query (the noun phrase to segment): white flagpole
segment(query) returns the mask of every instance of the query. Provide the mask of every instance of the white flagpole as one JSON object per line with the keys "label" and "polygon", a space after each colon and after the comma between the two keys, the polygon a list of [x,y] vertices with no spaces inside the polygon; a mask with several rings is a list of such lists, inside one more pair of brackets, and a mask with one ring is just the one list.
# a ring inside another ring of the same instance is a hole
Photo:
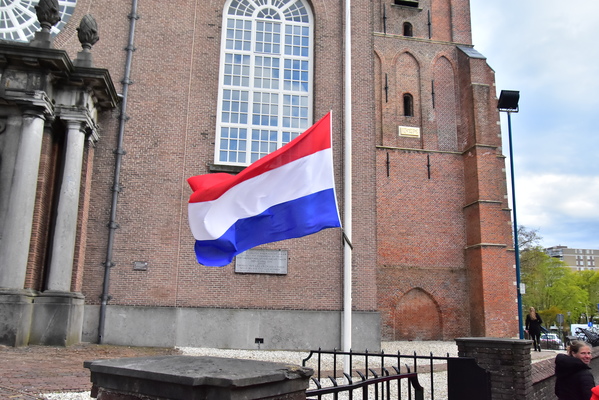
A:
{"label": "white flagpole", "polygon": [[[351,99],[352,101],[351,80],[351,0],[345,0],[345,59],[344,64],[345,68],[344,85],[344,138],[344,232],[345,236],[344,247],[344,273],[343,296],[343,352],[350,352],[352,345],[352,251],[351,247],[352,235],[352,110]],[[349,356],[344,361],[344,371],[349,374]]]}

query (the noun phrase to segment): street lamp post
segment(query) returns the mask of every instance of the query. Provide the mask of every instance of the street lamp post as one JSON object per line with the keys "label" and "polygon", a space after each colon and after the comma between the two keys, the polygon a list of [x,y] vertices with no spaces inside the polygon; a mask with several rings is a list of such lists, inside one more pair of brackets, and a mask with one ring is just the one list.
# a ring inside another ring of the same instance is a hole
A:
{"label": "street lamp post", "polygon": [[513,219],[514,243],[515,250],[516,272],[517,299],[518,311],[519,336],[520,340],[524,338],[523,318],[522,306],[520,262],[519,250],[518,233],[515,190],[513,152],[511,125],[511,113],[517,113],[519,110],[518,104],[519,100],[519,91],[507,90],[502,90],[499,99],[497,107],[499,110],[507,113],[508,123],[508,134],[510,158],[511,186]]}

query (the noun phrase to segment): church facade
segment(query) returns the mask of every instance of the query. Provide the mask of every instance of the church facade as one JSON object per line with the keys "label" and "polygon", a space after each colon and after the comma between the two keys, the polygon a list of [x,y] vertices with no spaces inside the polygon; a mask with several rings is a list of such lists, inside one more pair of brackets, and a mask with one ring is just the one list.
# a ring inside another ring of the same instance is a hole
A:
{"label": "church facade", "polygon": [[[34,37],[32,27],[2,25],[0,99],[0,218],[0,341],[5,345],[66,344],[83,341],[128,345],[284,349],[341,348],[343,332],[345,262],[343,229],[328,229],[306,237],[262,245],[224,267],[206,267],[195,262],[194,243],[186,217],[190,189],[185,179],[200,174],[237,173],[254,161],[286,144],[331,110],[336,193],[342,220],[346,217],[347,195],[351,196],[351,273],[352,349],[378,349],[382,340],[419,339],[451,339],[462,336],[516,337],[518,330],[514,257],[494,75],[485,58],[472,47],[468,0],[397,0],[351,1],[351,84],[345,77],[345,5],[327,0],[117,1],[58,1],[63,18]],[[351,189],[347,189],[345,170],[348,120],[351,124]],[[351,116],[344,103],[345,93],[351,93]]]}

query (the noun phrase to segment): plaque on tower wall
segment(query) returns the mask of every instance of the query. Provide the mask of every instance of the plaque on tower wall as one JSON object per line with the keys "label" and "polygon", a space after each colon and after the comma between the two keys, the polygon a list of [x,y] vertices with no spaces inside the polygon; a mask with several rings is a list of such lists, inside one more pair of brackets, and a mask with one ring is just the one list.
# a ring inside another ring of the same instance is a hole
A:
{"label": "plaque on tower wall", "polygon": [[236,256],[235,267],[235,273],[242,273],[267,274],[274,274],[283,275],[287,274],[288,262],[288,251],[284,250],[280,250],[250,249]]}
{"label": "plaque on tower wall", "polygon": [[399,136],[420,138],[420,128],[416,127],[398,126],[399,132]]}

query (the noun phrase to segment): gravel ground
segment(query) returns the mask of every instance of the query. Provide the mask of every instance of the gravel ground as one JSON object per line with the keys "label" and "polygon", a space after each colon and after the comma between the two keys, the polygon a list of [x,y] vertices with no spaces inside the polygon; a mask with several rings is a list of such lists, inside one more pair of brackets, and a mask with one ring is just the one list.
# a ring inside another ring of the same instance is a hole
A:
{"label": "gravel ground", "polygon": [[[299,365],[303,364],[302,360],[308,356],[309,352],[258,350],[231,350],[207,348],[192,348],[187,347],[178,349],[183,355],[202,356],[210,356],[249,359]],[[396,342],[383,342],[380,347],[387,354],[413,355],[415,351],[418,355],[428,355],[432,354],[436,356],[457,356],[457,346],[455,342],[429,341],[420,342],[416,341],[400,341]],[[80,393],[53,393],[41,394],[45,400],[93,400],[90,396],[90,391]],[[440,371],[434,374],[434,384],[438,389],[446,387],[446,373]],[[333,370],[332,357],[322,357],[322,370]],[[419,375],[421,384],[427,389],[430,384],[430,374],[423,373]],[[435,399],[442,400],[446,398],[442,392],[435,390]],[[353,364],[358,368],[364,366],[357,356]],[[306,366],[316,369],[316,364],[310,359]],[[338,370],[342,369],[341,361],[338,361]],[[369,366],[377,366],[371,361]]]}

